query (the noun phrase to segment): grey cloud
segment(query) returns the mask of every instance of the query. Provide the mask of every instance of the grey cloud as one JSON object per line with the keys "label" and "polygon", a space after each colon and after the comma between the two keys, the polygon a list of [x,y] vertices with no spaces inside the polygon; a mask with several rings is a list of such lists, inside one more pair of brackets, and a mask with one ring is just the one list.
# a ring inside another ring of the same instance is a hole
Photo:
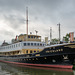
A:
{"label": "grey cloud", "polygon": [[2,33],[0,35],[10,36],[14,36],[14,32],[6,30],[1,29],[0,32]]}
{"label": "grey cloud", "polygon": [[[25,22],[26,16],[26,8],[28,5],[29,13],[29,21],[30,29],[31,27],[33,31],[33,25],[35,29],[40,29],[38,30],[43,32],[42,33],[44,36],[47,32],[48,34],[48,30],[44,28],[46,28],[49,27],[53,25],[53,28],[55,26],[56,28],[57,23],[59,23],[60,22],[62,26],[62,30],[64,34],[63,35],[67,32],[74,30],[75,26],[74,24],[75,24],[74,20],[75,18],[75,8],[74,10],[75,6],[75,0],[0,0],[0,19],[3,19],[5,24],[6,24],[15,31],[18,32],[22,32],[26,30],[23,29],[25,24],[27,23]],[[12,35],[8,32],[6,31],[3,33],[5,34],[5,32],[8,33],[8,34],[8,35]],[[63,29],[64,27],[66,32],[63,31]],[[56,30],[53,31],[56,33]],[[70,26],[72,23],[72,27]],[[40,32],[38,33],[42,34]],[[55,35],[54,35],[55,37],[57,36]],[[12,33],[13,34],[11,31],[10,33]],[[51,25],[49,24],[53,24]],[[31,32],[31,29],[30,30]]]}
{"label": "grey cloud", "polygon": [[5,20],[8,26],[14,29],[14,30],[19,28],[23,25],[25,20],[24,19],[22,16],[18,16],[20,17],[13,15],[4,15]]}

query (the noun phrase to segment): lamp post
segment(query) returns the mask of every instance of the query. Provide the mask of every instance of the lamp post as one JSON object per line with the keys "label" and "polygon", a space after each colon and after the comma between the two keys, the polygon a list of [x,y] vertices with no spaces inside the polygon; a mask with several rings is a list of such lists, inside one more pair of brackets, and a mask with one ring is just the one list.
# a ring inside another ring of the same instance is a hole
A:
{"label": "lamp post", "polygon": [[52,41],[52,27],[50,27],[50,44]]}
{"label": "lamp post", "polygon": [[60,24],[61,23],[57,24],[59,27],[59,44],[61,39],[60,35],[61,37],[60,32]]}

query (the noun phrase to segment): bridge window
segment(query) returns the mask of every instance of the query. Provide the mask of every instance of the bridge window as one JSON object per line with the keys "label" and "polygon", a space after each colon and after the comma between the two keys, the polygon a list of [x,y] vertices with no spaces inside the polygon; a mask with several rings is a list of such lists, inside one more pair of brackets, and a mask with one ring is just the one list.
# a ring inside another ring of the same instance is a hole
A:
{"label": "bridge window", "polygon": [[27,37],[30,38],[30,36]]}
{"label": "bridge window", "polygon": [[24,43],[24,46],[26,46],[26,43]]}
{"label": "bridge window", "polygon": [[38,39],[38,36],[37,37]]}
{"label": "bridge window", "polygon": [[33,38],[33,36],[30,37]]}

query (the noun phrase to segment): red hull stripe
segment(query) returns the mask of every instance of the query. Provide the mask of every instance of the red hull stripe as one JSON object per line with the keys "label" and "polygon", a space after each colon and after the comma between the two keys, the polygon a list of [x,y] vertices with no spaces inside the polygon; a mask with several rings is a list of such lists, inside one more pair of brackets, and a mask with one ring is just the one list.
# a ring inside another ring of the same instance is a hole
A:
{"label": "red hull stripe", "polygon": [[73,65],[53,65],[41,64],[37,64],[25,63],[13,62],[0,60],[0,62],[10,63],[15,64],[23,65],[32,66],[44,67],[48,67],[57,68],[66,68],[64,69],[68,68],[66,69],[72,69],[73,67]]}
{"label": "red hull stripe", "polygon": [[58,68],[52,68],[48,67],[44,68],[46,67],[42,67],[30,66],[21,65],[17,65],[15,66],[24,67],[31,68],[38,69],[51,70],[55,71],[53,70],[58,71],[64,71],[69,72],[73,72],[73,70],[71,69],[64,69],[60,68],[62,69]]}

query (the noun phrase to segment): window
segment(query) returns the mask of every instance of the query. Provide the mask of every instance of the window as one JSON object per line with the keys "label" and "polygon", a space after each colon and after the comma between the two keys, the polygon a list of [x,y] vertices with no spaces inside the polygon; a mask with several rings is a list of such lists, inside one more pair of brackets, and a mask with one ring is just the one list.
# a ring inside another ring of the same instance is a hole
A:
{"label": "window", "polygon": [[41,46],[42,46],[41,42],[40,45]]}
{"label": "window", "polygon": [[27,44],[30,45],[30,43]]}
{"label": "window", "polygon": [[33,38],[33,36],[30,37]]}
{"label": "window", "polygon": [[36,52],[35,50],[34,53]]}
{"label": "window", "polygon": [[27,37],[30,38],[30,36]]}
{"label": "window", "polygon": [[39,43],[37,43],[37,46],[39,46]]}
{"label": "window", "polygon": [[37,38],[38,40],[38,35]]}
{"label": "window", "polygon": [[36,43],[33,44],[36,46]]}
{"label": "window", "polygon": [[33,43],[31,43],[31,46],[33,46]]}
{"label": "window", "polygon": [[26,50],[26,53],[28,53],[28,50]]}
{"label": "window", "polygon": [[24,46],[26,46],[26,43],[24,43]]}
{"label": "window", "polygon": [[17,43],[16,46],[17,48]]}
{"label": "window", "polygon": [[30,50],[30,53],[32,53],[32,50]]}
{"label": "window", "polygon": [[14,47],[15,49],[15,44]]}

